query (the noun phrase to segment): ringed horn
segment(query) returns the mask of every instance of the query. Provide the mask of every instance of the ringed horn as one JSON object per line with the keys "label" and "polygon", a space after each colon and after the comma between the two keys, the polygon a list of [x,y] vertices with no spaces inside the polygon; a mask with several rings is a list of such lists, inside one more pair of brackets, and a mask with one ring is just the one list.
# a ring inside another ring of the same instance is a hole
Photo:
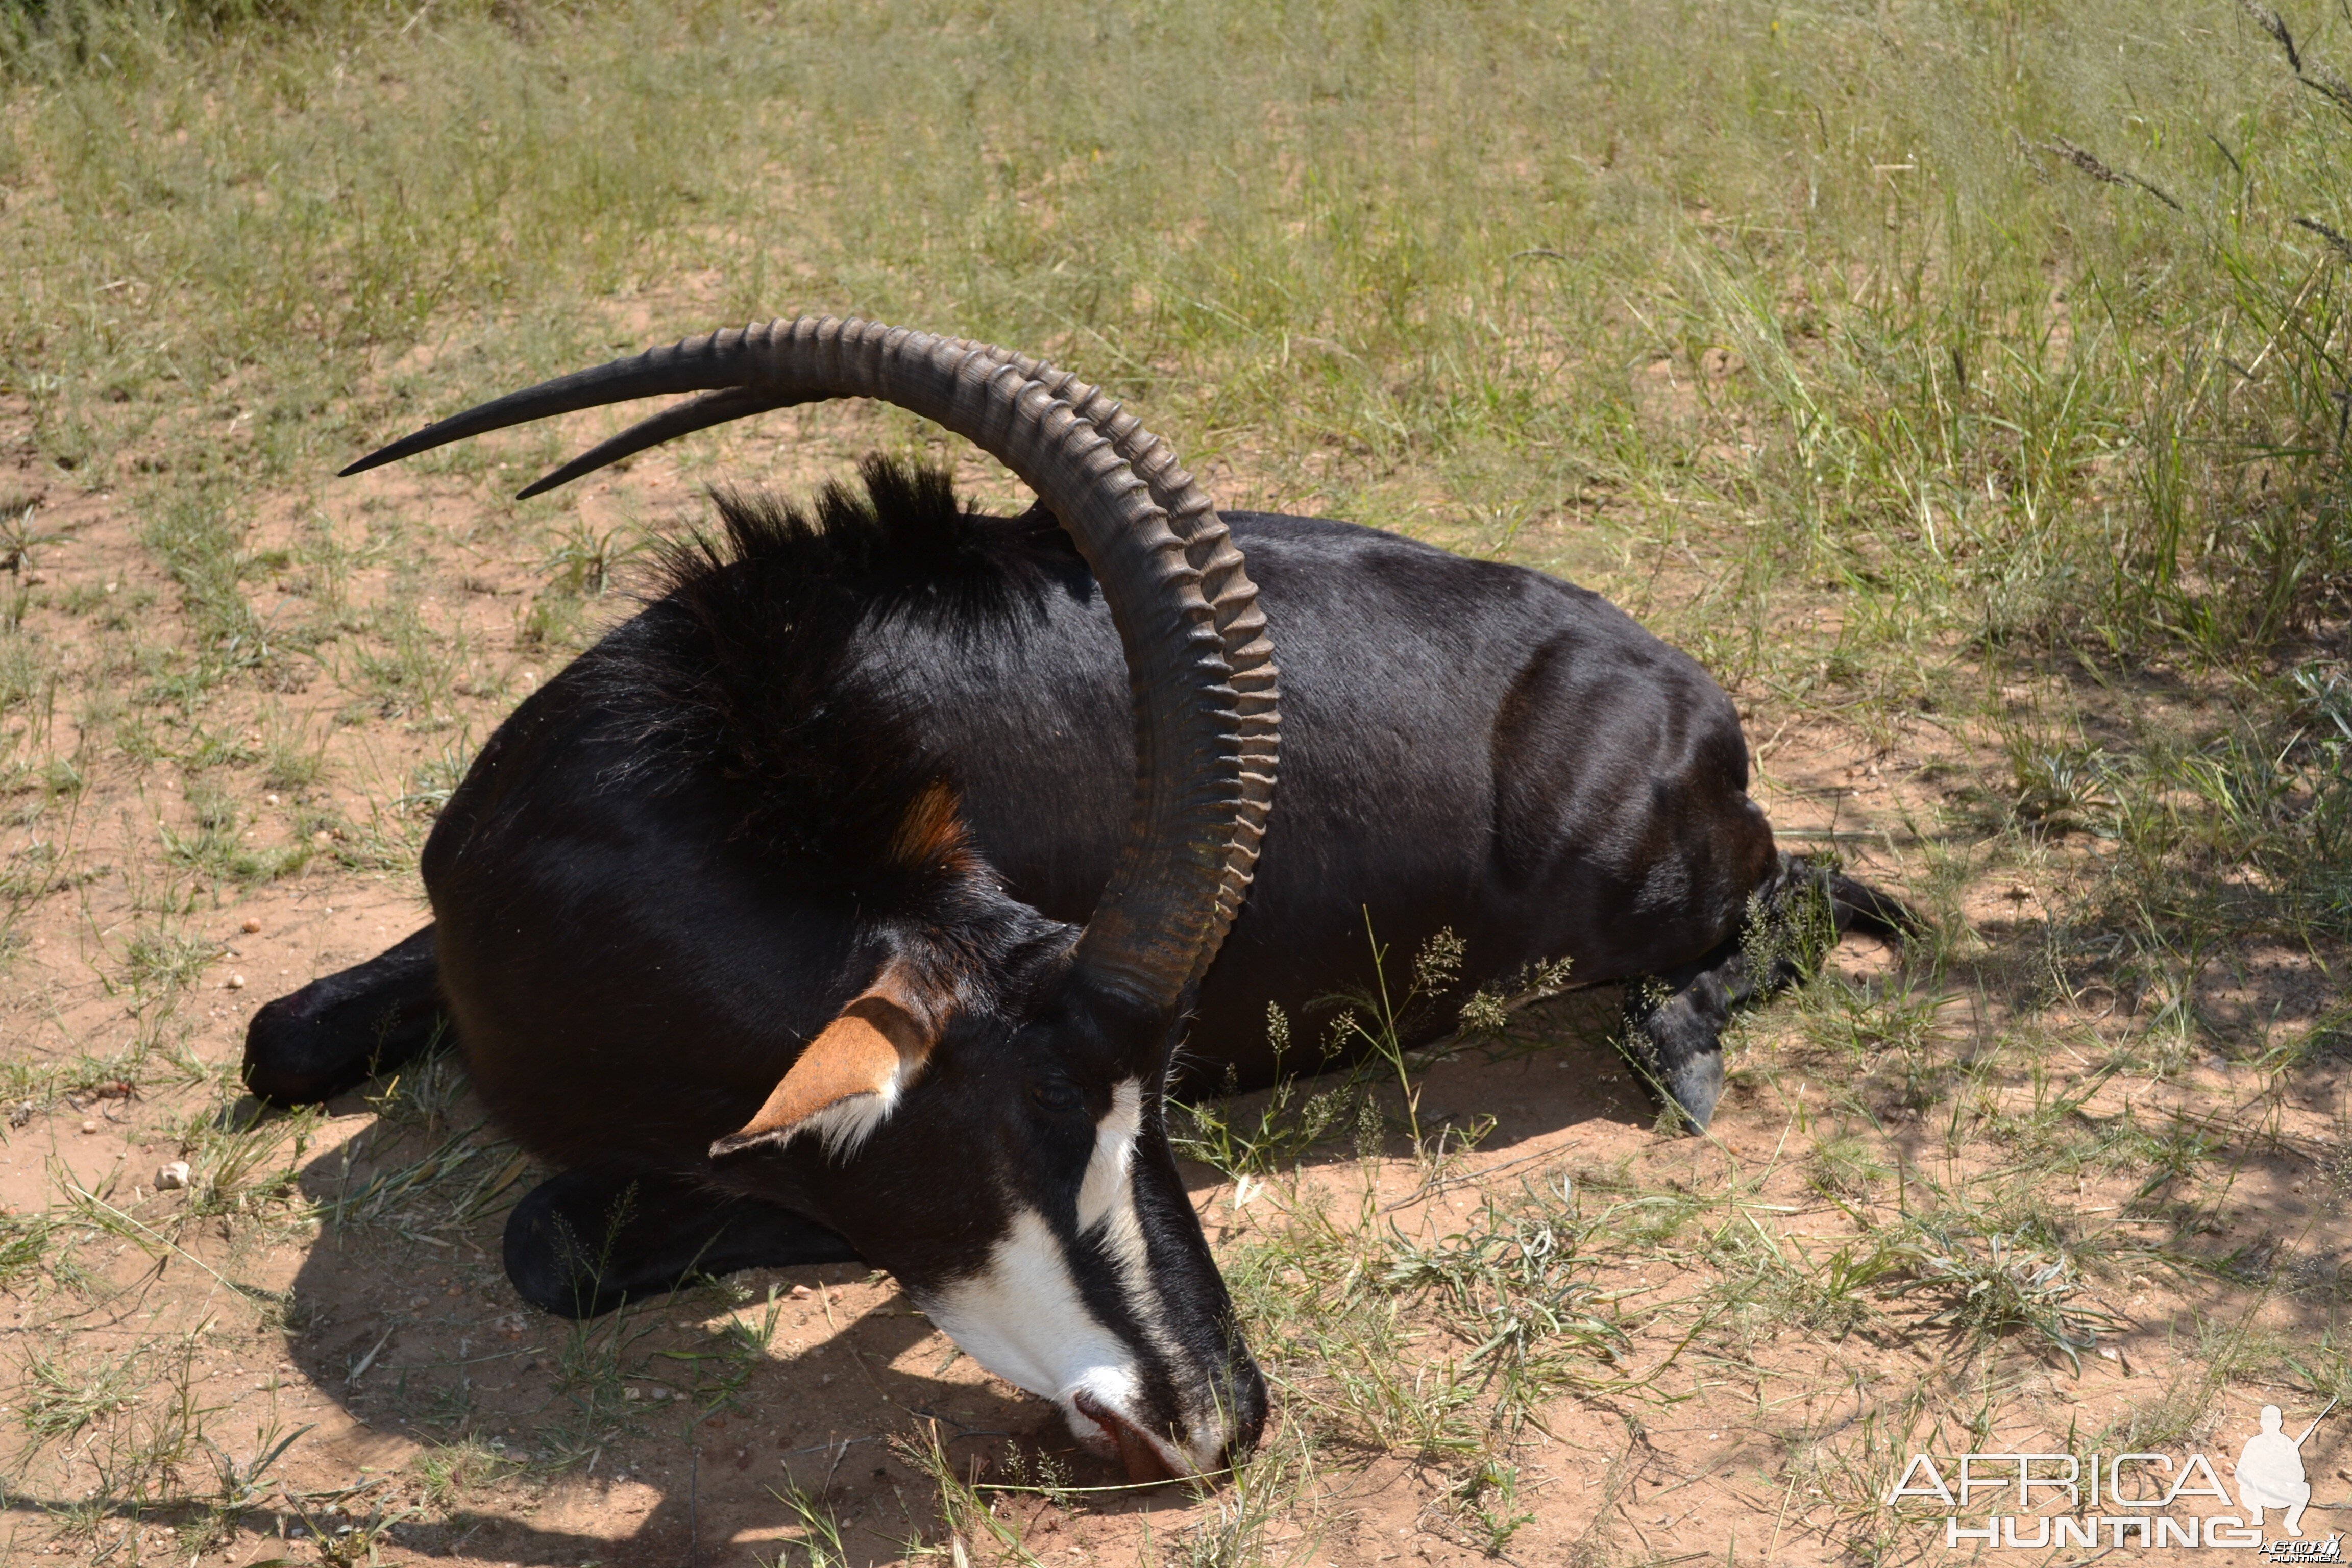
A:
{"label": "ringed horn", "polygon": [[1125,650],[1135,711],[1138,777],[1129,829],[1118,866],[1081,937],[1076,957],[1096,981],[1148,1010],[1174,1007],[1208,967],[1245,895],[1264,832],[1278,762],[1277,673],[1254,587],[1221,517],[1168,446],[1097,388],[1029,355],[859,320],[807,316],[712,332],[515,392],[427,426],[352,464],[347,476],[474,435],[576,410],[666,394],[701,393],[625,430],[519,492],[528,498],[673,437],[777,408],[843,396],[875,396],[906,408],[975,442],[1026,482],[1070,533],[1102,586]]}

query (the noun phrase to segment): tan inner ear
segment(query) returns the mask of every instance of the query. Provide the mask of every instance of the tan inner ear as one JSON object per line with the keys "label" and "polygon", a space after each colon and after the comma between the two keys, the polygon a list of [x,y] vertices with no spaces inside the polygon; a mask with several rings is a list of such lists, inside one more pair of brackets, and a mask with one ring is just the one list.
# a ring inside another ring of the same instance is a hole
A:
{"label": "tan inner ear", "polygon": [[897,988],[881,982],[852,1001],[808,1046],[752,1118],[741,1129],[713,1144],[712,1154],[729,1153],[770,1135],[787,1131],[815,1113],[860,1093],[885,1093],[903,1070],[909,1077],[921,1067],[937,1039],[937,1029],[927,1027]]}

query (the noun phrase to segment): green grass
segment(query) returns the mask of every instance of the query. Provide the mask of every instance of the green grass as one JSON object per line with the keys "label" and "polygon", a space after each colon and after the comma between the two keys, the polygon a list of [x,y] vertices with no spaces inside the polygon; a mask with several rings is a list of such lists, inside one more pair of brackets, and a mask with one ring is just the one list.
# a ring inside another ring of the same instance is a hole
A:
{"label": "green grass", "polygon": [[[984,6],[330,0],[0,0],[0,406],[27,457],[0,497],[0,954],[71,931],[120,1019],[3,1063],[7,1105],[68,1116],[115,1084],[204,1103],[142,1114],[193,1169],[167,1219],[109,1187],[0,1226],[0,1277],[51,1304],[106,1299],[105,1249],[124,1244],[215,1284],[174,1248],[215,1227],[233,1249],[323,1228],[354,1244],[430,1247],[493,1221],[523,1167],[481,1131],[447,1058],[377,1086],[377,1127],[305,1172],[310,1126],[226,1117],[227,1073],[190,1046],[237,900],[411,878],[421,836],[496,719],[616,614],[661,514],[505,498],[583,432],[519,431],[436,454],[355,500],[328,477],[362,450],[472,398],[718,323],[808,309],[858,312],[1044,351],[1133,400],[1228,503],[1314,509],[1576,576],[1699,657],[1736,694],[1788,830],[1843,832],[1801,763],[1882,763],[1906,788],[1871,839],[1936,923],[1891,972],[1825,973],[1736,1032],[1728,1119],[1786,1118],[1774,1152],[1691,1140],[1475,1182],[1479,1122],[1424,1110],[1444,1052],[1402,1052],[1400,1026],[1446,982],[1447,951],[1386,957],[1388,990],[1266,1026],[1302,1072],[1338,1037],[1370,1047],[1364,1068],[1183,1113],[1183,1149],[1255,1197],[1220,1256],[1281,1408],[1265,1447],[1150,1551],[1171,1563],[1331,1560],[1359,1479],[1395,1462],[1426,1480],[1423,1527],[1507,1557],[1559,1507],[1542,1422],[1606,1408],[1620,1461],[1694,1410],[1780,1445],[1769,1479],[1835,1512],[1854,1555],[1880,1562],[1916,1544],[1875,1506],[1892,1457],[1987,1430],[2118,1338],[2131,1291],[2161,1295],[2180,1360],[2109,1422],[2118,1443],[2175,1442],[2242,1387],[2341,1388],[2342,1289],[2249,1210],[2282,1181],[2352,1191],[2352,1131],[2281,1132],[2288,1108],[2332,1085],[2349,1037],[2341,976],[2352,936],[2352,246],[2351,28],[2339,6],[1924,1],[1859,10],[1760,4]],[[112,1490],[49,1510],[86,1545],[166,1499],[184,1542],[219,1539],[287,1448],[261,1432],[200,1496],[194,1407],[123,1404],[125,1368],[184,1364],[82,1352],[61,1328],[16,1370],[27,1440],[102,1440]],[[740,1396],[766,1349],[750,1330],[659,1353],[635,1320],[577,1331],[554,1352],[562,1404],[534,1443],[553,1468],[644,1436],[625,1383],[662,1375],[714,1408]],[[421,1384],[399,1406],[440,1436],[418,1467],[419,1505],[446,1515],[526,1472],[474,1433],[468,1384]],[[1571,1001],[1472,998],[1459,1059],[1531,1060],[1601,1043]],[[895,447],[930,437],[886,415],[687,441],[689,478],[752,477],[789,431]],[[1032,1548],[936,1444],[907,1450],[968,1554],[1017,1561]],[[831,1500],[793,1493],[793,1561],[847,1555]],[[1655,1552],[1605,1520],[1564,1551],[1592,1568]],[[121,517],[127,557],[79,566],[90,520]],[[1454,1212],[1391,1209],[1381,1181],[1465,1198]],[[1835,1419],[1787,1403],[1834,1383],[1855,1392]]]}
{"label": "green grass", "polygon": [[[446,374],[368,392],[376,364],[456,329],[505,363],[546,363],[612,342],[593,302],[647,279],[708,268],[721,280],[697,320],[805,307],[855,309],[1055,348],[1149,404],[1193,453],[1239,442],[1278,485],[1335,494],[1381,521],[1424,520],[1478,547],[1528,541],[1528,521],[1659,502],[1669,534],[1745,514],[1766,525],[1722,590],[1747,612],[1717,634],[1727,654],[1758,632],[1757,602],[1791,576],[1875,587],[1846,638],[2211,653],[2299,630],[2339,599],[2347,543],[2332,509],[2337,254],[2303,218],[2342,231],[2336,106],[2294,81],[2272,37],[2220,5],[2058,14],[1917,5],[1888,29],[1754,5],[1594,13],[1363,5],[1335,11],[1195,8],[1111,22],[1064,5],[1004,16],[910,5],[879,37],[822,7],[775,23],[715,5],[550,12],[526,36],[460,5],[405,32],[364,6],[278,40],[263,62],[195,36],[127,26],[110,68],[93,72],[38,36],[19,48],[15,160],[58,184],[18,229],[21,304],[5,343],[46,423],[71,419],[101,447],[169,420],[152,377],[236,378],[255,434],[210,458],[236,471],[316,470],[383,399],[453,401]],[[2173,193],[2181,211],[2087,174],[2050,148],[2063,138]],[[2336,52],[2324,12],[2302,24],[2315,61]]]}

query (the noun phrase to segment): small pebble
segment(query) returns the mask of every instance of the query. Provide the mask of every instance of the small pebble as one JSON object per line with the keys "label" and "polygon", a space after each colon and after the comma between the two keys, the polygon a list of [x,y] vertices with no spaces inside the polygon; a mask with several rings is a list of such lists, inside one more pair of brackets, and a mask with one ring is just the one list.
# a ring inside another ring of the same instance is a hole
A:
{"label": "small pebble", "polygon": [[191,1170],[188,1163],[182,1161],[166,1163],[160,1167],[155,1175],[154,1184],[157,1191],[184,1190],[188,1186]]}
{"label": "small pebble", "polygon": [[280,805],[280,798],[275,792],[265,795],[266,804],[274,807]]}
{"label": "small pebble", "polygon": [[100,1130],[100,1123],[94,1120],[84,1120],[80,1125],[80,1131],[85,1134],[96,1134]]}
{"label": "small pebble", "polygon": [[804,1300],[812,1298],[814,1294],[814,1290],[805,1284],[795,1284],[790,1293],[793,1299],[799,1300]]}
{"label": "small pebble", "polygon": [[258,918],[249,917],[243,923],[241,929],[247,933],[258,933],[262,929],[262,924]]}
{"label": "small pebble", "polygon": [[240,990],[246,987],[247,983],[246,979],[242,974],[233,973],[226,984],[228,990]]}

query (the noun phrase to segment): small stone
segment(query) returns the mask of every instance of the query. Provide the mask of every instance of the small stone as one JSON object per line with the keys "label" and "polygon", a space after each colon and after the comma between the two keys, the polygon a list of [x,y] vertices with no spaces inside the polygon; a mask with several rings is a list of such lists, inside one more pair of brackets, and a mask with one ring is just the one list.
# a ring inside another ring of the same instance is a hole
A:
{"label": "small stone", "polygon": [[233,973],[226,983],[226,988],[232,990],[242,990],[247,984],[246,977],[239,973]]}
{"label": "small stone", "polygon": [[631,1401],[636,1401],[642,1398],[641,1391],[634,1387],[625,1388],[625,1399]]}
{"label": "small stone", "polygon": [[273,792],[265,795],[266,804],[272,806],[277,806],[281,804],[279,795]]}
{"label": "small stone", "polygon": [[814,1297],[814,1291],[805,1284],[797,1284],[793,1287],[790,1293],[792,1298],[797,1300],[806,1300]]}
{"label": "small stone", "polygon": [[257,933],[262,930],[262,923],[257,917],[248,917],[242,924],[241,930],[247,934]]}
{"label": "small stone", "polygon": [[189,1185],[191,1169],[188,1162],[181,1161],[167,1163],[160,1167],[155,1175],[154,1184],[157,1191],[184,1190]]}
{"label": "small stone", "polygon": [[100,1130],[100,1123],[94,1120],[84,1120],[80,1125],[80,1131],[85,1134],[96,1134]]}

